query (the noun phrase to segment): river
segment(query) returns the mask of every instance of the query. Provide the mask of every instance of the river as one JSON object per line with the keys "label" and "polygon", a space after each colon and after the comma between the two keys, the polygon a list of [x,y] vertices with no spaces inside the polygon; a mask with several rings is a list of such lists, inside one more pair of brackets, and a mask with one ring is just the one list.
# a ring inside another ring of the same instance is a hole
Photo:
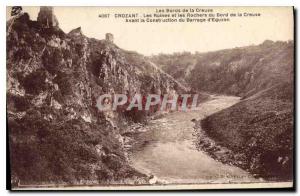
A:
{"label": "river", "polygon": [[213,96],[212,99],[199,105],[195,111],[178,111],[170,113],[163,117],[155,120],[151,120],[148,125],[144,128],[144,132],[137,134],[134,138],[141,144],[133,149],[130,156],[131,165],[137,170],[148,175],[154,175],[158,182],[166,184],[177,184],[206,183],[223,183],[256,181],[249,173],[237,167],[224,164],[213,159],[204,152],[197,150],[194,143],[196,139],[194,127],[194,122],[190,121],[193,119],[199,120],[216,112],[231,106],[239,101],[239,97],[223,96]]}

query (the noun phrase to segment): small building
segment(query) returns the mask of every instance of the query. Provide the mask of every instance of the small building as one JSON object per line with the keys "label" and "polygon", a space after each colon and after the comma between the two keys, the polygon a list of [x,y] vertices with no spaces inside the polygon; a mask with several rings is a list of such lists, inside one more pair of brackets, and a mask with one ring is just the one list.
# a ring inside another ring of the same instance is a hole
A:
{"label": "small building", "polygon": [[114,42],[114,38],[113,34],[109,33],[106,33],[106,37],[105,37],[107,41],[111,42],[112,44]]}

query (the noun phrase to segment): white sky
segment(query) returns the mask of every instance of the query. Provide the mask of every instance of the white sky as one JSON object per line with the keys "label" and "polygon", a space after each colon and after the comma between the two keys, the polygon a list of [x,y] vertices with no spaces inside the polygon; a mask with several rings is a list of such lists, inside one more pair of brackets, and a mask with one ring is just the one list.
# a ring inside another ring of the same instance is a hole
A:
{"label": "white sky", "polygon": [[[116,19],[112,16],[116,13],[155,13],[155,7],[55,7],[54,12],[59,21],[60,27],[66,33],[75,28],[81,26],[83,32],[86,36],[104,40],[105,34],[109,32],[114,34],[115,43],[120,47],[127,50],[133,50],[146,55],[161,53],[169,53],[186,51],[195,52],[195,51],[202,52],[245,46],[253,44],[259,44],[267,39],[276,41],[280,40],[284,41],[293,39],[293,11],[291,7],[236,7],[232,8],[226,7],[213,7],[214,13],[239,12],[261,13],[261,17],[253,17],[231,18],[231,22],[213,23],[125,23],[123,19]],[[32,20],[36,20],[36,18],[40,7],[23,7],[24,11],[29,13]],[[102,19],[97,16],[102,13],[110,13],[110,19]],[[7,9],[7,16],[8,18],[9,9]]]}

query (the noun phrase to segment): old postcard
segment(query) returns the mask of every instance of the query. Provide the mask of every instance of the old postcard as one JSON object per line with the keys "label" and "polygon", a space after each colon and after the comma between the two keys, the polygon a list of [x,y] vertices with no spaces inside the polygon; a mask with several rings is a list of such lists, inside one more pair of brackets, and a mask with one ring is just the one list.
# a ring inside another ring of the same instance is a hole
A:
{"label": "old postcard", "polygon": [[110,190],[240,189],[259,188],[292,188],[294,180],[294,24],[293,7],[103,7],[39,7],[14,6],[7,7],[6,34],[7,115],[9,168],[11,189],[16,190],[41,189]]}

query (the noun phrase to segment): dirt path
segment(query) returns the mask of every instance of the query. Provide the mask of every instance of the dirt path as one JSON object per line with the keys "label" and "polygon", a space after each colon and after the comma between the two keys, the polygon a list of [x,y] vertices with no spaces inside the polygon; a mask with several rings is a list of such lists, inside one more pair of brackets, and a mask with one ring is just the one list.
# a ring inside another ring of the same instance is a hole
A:
{"label": "dirt path", "polygon": [[194,128],[194,123],[190,120],[195,119],[199,120],[206,116],[228,107],[238,102],[240,98],[236,97],[220,96],[215,96],[213,99],[200,105],[196,111],[180,112],[173,112],[160,119],[153,120],[145,127],[146,131],[137,135],[135,138],[141,145],[137,147],[132,152],[130,158],[132,166],[141,172],[150,175],[154,175],[158,181],[165,183],[218,183],[241,182],[247,182],[255,180],[249,173],[239,168],[223,164],[213,159],[203,152],[197,150],[194,144],[195,139]]}

